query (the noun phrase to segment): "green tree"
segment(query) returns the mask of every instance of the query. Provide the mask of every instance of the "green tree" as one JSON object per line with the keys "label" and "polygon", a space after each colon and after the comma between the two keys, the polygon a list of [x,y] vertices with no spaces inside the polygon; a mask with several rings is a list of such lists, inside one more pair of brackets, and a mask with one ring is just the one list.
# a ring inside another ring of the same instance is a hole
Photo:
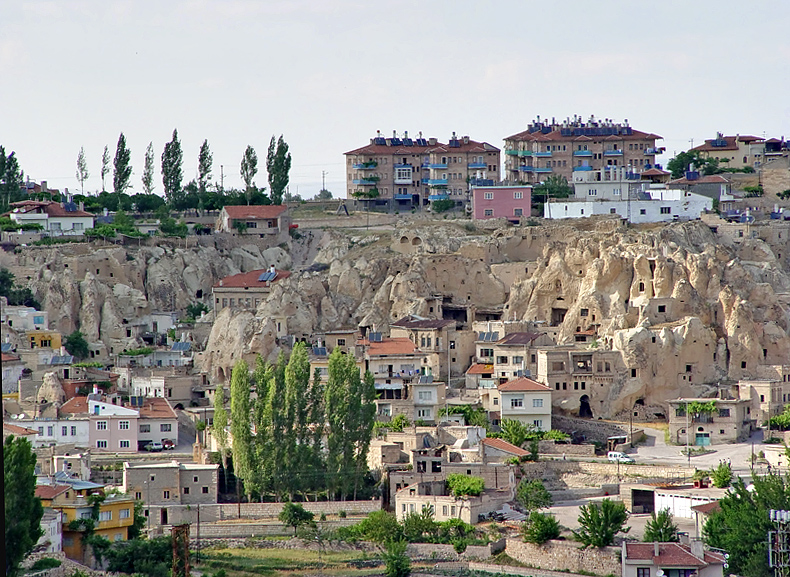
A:
{"label": "green tree", "polygon": [[[154,171],[155,169],[154,164],[155,160],[154,155],[153,143],[149,142],[145,155],[142,179],[143,188],[145,195],[152,195],[155,188],[154,179]],[[141,209],[138,205],[138,210],[142,211],[145,209]]]}
{"label": "green tree", "polygon": [[513,419],[506,419],[501,422],[501,434],[503,439],[512,444],[518,447],[522,446],[530,436],[532,429],[520,421]]}
{"label": "green tree", "polygon": [[411,426],[408,417],[404,414],[400,413],[393,417],[387,427],[392,431],[397,432],[402,432],[406,427]]}
{"label": "green tree", "polygon": [[768,545],[766,537],[775,527],[769,516],[770,509],[783,510],[790,510],[790,478],[774,473],[766,475],[752,474],[752,486],[748,488],[741,478],[736,478],[732,490],[719,500],[720,509],[711,513],[703,528],[703,536],[706,543],[712,547],[724,549],[729,555],[729,572],[738,575],[748,575],[752,577],[770,577],[774,573],[768,565]]}
{"label": "green tree", "polygon": [[275,144],[275,137],[272,135],[268,151],[266,163],[271,199],[273,204],[278,205],[282,204],[283,195],[289,183],[289,173],[291,166],[291,158],[288,145],[284,140],[283,135],[281,135]]}
{"label": "green tree", "polygon": [[394,514],[388,512],[383,510],[379,510],[371,513],[356,526],[357,531],[361,538],[378,544],[382,544],[394,539],[401,539],[403,535],[402,527],[397,520]]}
{"label": "green tree", "polygon": [[451,199],[442,199],[431,202],[431,210],[435,213],[440,213],[445,212],[455,207],[455,202]]}
{"label": "green tree", "polygon": [[248,206],[249,205],[254,191],[255,189],[254,178],[258,170],[258,158],[254,148],[250,145],[248,145],[242,157],[240,168],[240,174],[245,185],[245,194]]}
{"label": "green tree", "polygon": [[136,501],[134,507],[133,523],[128,530],[128,535],[129,539],[135,539],[141,537],[142,533],[147,521],[147,517],[143,513],[143,501]]}
{"label": "green tree", "polygon": [[553,503],[551,495],[539,479],[527,480],[526,478],[522,478],[517,488],[516,495],[517,500],[527,511],[531,511],[550,507]]}
{"label": "green tree", "polygon": [[4,454],[3,458],[4,472],[5,555],[6,565],[6,575],[12,577],[18,574],[20,563],[30,552],[42,534],[40,523],[43,513],[41,502],[35,495],[36,480],[35,473],[36,458],[28,440],[10,435],[4,440]]}
{"label": "green tree", "polygon": [[309,524],[313,521],[314,515],[313,513],[305,510],[302,505],[291,502],[286,502],[282,510],[278,516],[278,518],[283,524],[294,528],[294,535],[296,535],[298,528],[304,525]]}
{"label": "green tree", "polygon": [[206,195],[207,186],[212,174],[213,155],[210,150],[209,144],[206,138],[200,148],[198,160],[198,174],[199,196],[202,205]]}
{"label": "green tree", "polygon": [[705,174],[714,174],[718,168],[718,163],[713,159],[703,158],[700,152],[695,150],[690,150],[679,153],[667,163],[667,168],[671,173],[673,179],[683,178],[693,163],[695,169]]}
{"label": "green tree", "polygon": [[521,536],[525,542],[541,545],[549,540],[558,538],[560,535],[560,526],[554,516],[536,511],[532,511],[526,521],[522,523],[520,530]]}
{"label": "green tree", "polygon": [[13,151],[6,156],[4,147],[0,146],[0,197],[2,197],[4,207],[8,207],[10,203],[15,201],[20,198],[24,175],[20,168],[17,157]]}
{"label": "green tree", "polygon": [[328,200],[333,198],[332,192],[326,189],[322,189],[315,195],[314,199],[317,200]]}
{"label": "green tree", "polygon": [[572,531],[577,540],[583,543],[584,547],[604,547],[613,544],[615,535],[620,532],[627,533],[631,527],[625,527],[628,517],[625,506],[622,502],[615,502],[605,497],[600,504],[594,502],[581,506],[578,520],[580,527],[578,531]]}
{"label": "green tree", "polygon": [[388,542],[382,556],[385,563],[385,573],[386,577],[408,577],[411,573],[411,564],[410,559],[406,553],[407,543],[405,540],[395,541],[393,540]]}
{"label": "green tree", "polygon": [[167,202],[171,207],[177,210],[183,208],[184,194],[182,187],[183,171],[182,173],[183,155],[180,142],[178,139],[177,129],[174,129],[171,141],[165,145],[161,158],[161,169],[164,191]]}
{"label": "green tree", "polygon": [[102,192],[106,192],[105,180],[110,171],[110,166],[111,158],[108,146],[105,145],[102,156],[101,168],[100,172],[102,180]]}
{"label": "green tree", "polygon": [[138,212],[154,212],[160,207],[164,205],[164,200],[158,195],[152,193],[150,194],[135,194],[130,199],[133,204],[133,208]]}
{"label": "green tree", "polygon": [[117,145],[114,161],[113,186],[113,191],[117,194],[124,193],[126,189],[130,186],[130,181],[132,173],[132,168],[130,164],[131,152],[127,147],[126,140],[124,134],[120,133],[119,139]]}
{"label": "green tree", "polygon": [[484,491],[484,479],[476,476],[455,473],[447,476],[447,483],[448,489],[452,495],[457,497],[462,496],[479,496]]}
{"label": "green tree", "polygon": [[220,454],[223,470],[227,486],[227,474],[228,436],[227,432],[228,420],[228,414],[225,408],[225,389],[221,386],[216,389],[214,399],[214,417],[211,431],[217,443]]}
{"label": "green tree", "polygon": [[533,187],[532,196],[540,199],[544,202],[549,198],[567,198],[573,196],[573,189],[569,184],[565,176],[552,174],[543,182]]}
{"label": "green tree", "polygon": [[249,501],[251,497],[251,490],[254,485],[255,471],[255,465],[252,453],[252,445],[250,391],[250,378],[248,364],[241,358],[236,363],[232,369],[230,386],[230,410],[231,434],[233,439],[232,450],[235,476],[242,481]]}
{"label": "green tree", "polygon": [[88,169],[83,146],[81,147],[79,152],[77,161],[76,178],[80,182],[81,186],[81,191],[84,196],[84,182],[88,179],[90,175]]}
{"label": "green tree", "polygon": [[78,330],[70,334],[65,338],[64,345],[65,348],[69,354],[80,360],[88,357],[89,353],[89,346],[82,333]]}
{"label": "green tree", "polygon": [[733,472],[730,464],[725,461],[721,461],[710,473],[711,481],[716,488],[726,488],[730,486],[733,478]]}
{"label": "green tree", "polygon": [[656,513],[651,513],[651,518],[647,521],[643,541],[648,542],[676,542],[679,540],[677,535],[678,527],[674,522],[669,509],[664,509]]}
{"label": "green tree", "polygon": [[193,319],[197,319],[205,312],[209,312],[209,308],[203,303],[198,303],[187,304],[186,311],[187,317]]}
{"label": "green tree", "polygon": [[290,481],[288,490],[292,497],[296,492],[306,490],[310,484],[310,471],[305,470],[305,464],[310,457],[310,439],[311,435],[309,418],[308,391],[310,387],[310,363],[305,343],[299,342],[294,345],[287,365],[284,372],[285,432],[284,444],[286,448],[288,461],[285,469],[289,475]]}

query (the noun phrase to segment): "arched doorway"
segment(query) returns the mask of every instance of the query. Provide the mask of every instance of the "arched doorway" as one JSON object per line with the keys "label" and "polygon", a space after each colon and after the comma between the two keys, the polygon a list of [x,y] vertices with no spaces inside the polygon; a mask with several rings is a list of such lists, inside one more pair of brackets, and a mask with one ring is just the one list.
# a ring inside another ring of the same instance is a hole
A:
{"label": "arched doorway", "polygon": [[592,418],[593,416],[591,409],[588,395],[584,395],[580,398],[579,417],[582,418]]}

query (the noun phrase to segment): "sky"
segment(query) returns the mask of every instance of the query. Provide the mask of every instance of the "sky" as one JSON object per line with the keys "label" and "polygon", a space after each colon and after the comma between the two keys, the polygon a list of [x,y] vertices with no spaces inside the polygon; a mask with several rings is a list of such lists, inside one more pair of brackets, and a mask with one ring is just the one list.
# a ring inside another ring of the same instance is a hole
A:
{"label": "sky", "polygon": [[661,160],[721,133],[790,138],[790,3],[785,0],[656,0],[652,2],[611,0],[363,0],[134,0],[5,0],[0,16],[0,145],[15,152],[27,177],[57,189],[81,190],[75,174],[78,151],[84,146],[90,177],[85,183],[85,193],[101,190],[100,159],[105,145],[113,155],[122,131],[132,154],[132,192],[140,192],[145,149],[151,141],[156,155],[156,193],[163,194],[159,157],[176,128],[184,152],[184,183],[196,177],[199,146],[207,139],[214,156],[214,180],[224,173],[224,188],[241,187],[240,161],[247,144],[255,147],[259,158],[258,186],[266,186],[265,154],[272,135],[284,135],[293,157],[290,192],[309,199],[321,189],[324,171],[327,190],[345,197],[344,152],[366,145],[379,129],[386,136],[405,131],[447,141],[453,131],[502,148],[504,137],[522,131],[535,117],[563,119],[575,115],[628,121],[633,128],[661,135],[668,152]]}

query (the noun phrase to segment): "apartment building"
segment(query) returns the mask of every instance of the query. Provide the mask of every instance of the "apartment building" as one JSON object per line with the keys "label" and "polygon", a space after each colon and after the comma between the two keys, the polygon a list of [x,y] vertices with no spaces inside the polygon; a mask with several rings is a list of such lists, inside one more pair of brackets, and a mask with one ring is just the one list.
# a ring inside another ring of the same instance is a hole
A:
{"label": "apartment building", "polygon": [[448,365],[454,374],[458,375],[467,366],[467,362],[474,349],[468,331],[459,330],[459,322],[451,319],[431,319],[410,315],[390,324],[390,334],[392,338],[408,338],[424,353],[435,353],[435,357],[438,361],[438,371],[432,366],[434,376],[446,379]]}
{"label": "apartment building", "polygon": [[32,307],[20,306],[4,306],[2,312],[0,312],[0,322],[17,331],[25,331],[44,330],[48,329],[49,324],[47,311],[39,311]]}
{"label": "apartment building", "polygon": [[88,422],[88,445],[100,452],[133,452],[137,450],[137,438],[139,411],[110,403],[93,400],[88,397],[79,396],[68,400],[60,409],[60,415],[73,415],[75,423],[87,418]]}
{"label": "apartment building", "polygon": [[[669,435],[672,442],[682,445],[687,443],[693,446],[707,446],[713,444],[740,442],[748,438],[754,422],[749,399],[687,398],[680,398],[668,401],[669,407]],[[705,404],[714,403],[715,409],[709,412],[694,412],[690,406],[695,402]]]}
{"label": "apartment building", "polygon": [[421,132],[415,140],[406,133],[399,137],[394,131],[392,138],[385,138],[379,133],[369,144],[345,153],[347,173],[347,198],[353,198],[360,193],[378,195],[374,203],[400,209],[409,209],[428,205],[432,201],[446,199],[467,201],[470,183],[488,181],[492,184],[499,180],[500,150],[487,142],[477,142],[467,136],[457,137],[454,132],[448,143],[441,143],[435,138],[424,139]]}
{"label": "apartment building", "polygon": [[123,478],[123,491],[148,505],[190,505],[216,503],[218,496],[218,464],[203,464],[181,463],[174,460],[169,462],[124,463]]}
{"label": "apartment building", "polygon": [[141,403],[136,407],[139,411],[137,445],[137,449],[143,449],[151,442],[158,442],[162,443],[166,440],[172,441],[177,446],[179,441],[178,434],[178,421],[176,413],[168,400],[160,397],[141,398]]}
{"label": "apartment building", "polygon": [[765,139],[754,136],[737,134],[733,136],[726,136],[719,131],[714,139],[706,139],[703,144],[694,147],[689,151],[697,151],[702,158],[719,160],[720,166],[730,168],[758,167],[764,162],[766,143]]}
{"label": "apartment building", "polygon": [[509,183],[535,183],[543,181],[548,175],[559,175],[572,182],[574,172],[597,170],[613,167],[625,166],[637,173],[656,167],[655,156],[664,152],[664,148],[656,146],[656,141],[663,138],[657,135],[636,130],[629,126],[628,121],[617,123],[609,119],[598,120],[592,115],[586,123],[578,115],[560,122],[537,119],[528,125],[527,130],[505,138],[505,180]]}

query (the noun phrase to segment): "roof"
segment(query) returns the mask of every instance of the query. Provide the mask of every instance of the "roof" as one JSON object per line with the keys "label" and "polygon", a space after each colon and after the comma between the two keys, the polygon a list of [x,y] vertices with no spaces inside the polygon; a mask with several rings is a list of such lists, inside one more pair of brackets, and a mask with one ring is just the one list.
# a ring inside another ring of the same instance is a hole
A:
{"label": "roof", "polygon": [[103,489],[104,485],[99,484],[88,481],[84,481],[70,476],[66,473],[62,471],[55,472],[54,478],[58,482],[67,484],[75,490]]}
{"label": "roof", "polygon": [[286,205],[239,205],[237,206],[226,206],[222,208],[228,215],[230,219],[273,219],[277,218],[288,209]]}
{"label": "roof", "polygon": [[4,363],[17,361],[21,360],[19,356],[3,352],[2,351],[0,360]]}
{"label": "roof", "polygon": [[276,276],[269,281],[263,281],[259,280],[264,273],[268,273],[269,269],[259,269],[222,278],[213,288],[260,288],[269,286],[269,282],[275,282],[291,276],[291,271],[275,270]]}
{"label": "roof", "polygon": [[3,425],[3,432],[11,435],[22,436],[27,436],[34,435],[38,434],[38,431],[28,428],[4,422]]}
{"label": "roof", "polygon": [[89,409],[88,406],[88,400],[86,396],[77,396],[70,399],[60,407],[59,414],[87,414]]}
{"label": "roof", "polygon": [[177,419],[177,415],[166,398],[160,397],[149,397],[144,399],[143,406],[139,408],[140,418],[165,419]]}
{"label": "roof", "polygon": [[651,168],[640,173],[643,176],[664,176],[672,173],[656,168]]}
{"label": "roof", "polygon": [[487,364],[475,363],[467,370],[466,374],[488,374],[493,373],[494,368],[493,364]]}
{"label": "roof", "polygon": [[171,348],[171,351],[182,352],[187,352],[191,350],[191,342],[187,341],[183,342],[174,342]]}
{"label": "roof", "polygon": [[729,182],[726,178],[720,175],[700,175],[699,177],[693,180],[689,180],[685,178],[678,179],[669,181],[669,184],[686,184],[690,185],[701,184],[724,184]]}
{"label": "roof", "polygon": [[441,319],[427,319],[411,315],[398,320],[390,325],[392,326],[411,329],[439,329],[449,325],[454,325],[457,321]]}
{"label": "roof", "polygon": [[[505,141],[530,141],[553,142],[584,141],[589,141],[594,139],[587,135],[563,135],[560,129],[558,128],[545,134],[540,131],[531,132],[528,130],[506,137]],[[616,137],[613,139],[609,138],[609,140],[651,140],[664,139],[661,136],[632,129],[630,134],[609,135]],[[602,135],[594,137],[600,140],[608,138]]]}
{"label": "roof", "polygon": [[677,543],[658,543],[659,555],[655,556],[655,543],[625,543],[625,560],[641,560],[650,561],[655,565],[660,565],[664,567],[703,567],[709,564],[723,564],[725,560],[723,555],[709,551],[704,551],[704,560],[692,555],[690,546]]}
{"label": "roof", "polygon": [[35,489],[35,496],[41,499],[49,500],[53,499],[59,495],[64,493],[72,488],[70,485],[37,485]]}
{"label": "roof", "polygon": [[718,501],[711,502],[693,506],[690,508],[694,511],[704,514],[709,514],[716,511],[722,509]]}
{"label": "roof", "polygon": [[386,338],[379,342],[377,341],[371,342],[366,339],[361,339],[360,344],[368,346],[368,354],[373,356],[390,355],[404,355],[419,354],[419,350],[409,338]]}
{"label": "roof", "polygon": [[501,439],[487,437],[481,440],[482,445],[518,456],[525,456],[529,454],[529,452],[523,449]]}
{"label": "roof", "polygon": [[[733,136],[725,136],[715,139],[706,139],[704,143],[693,148],[690,150],[713,152],[726,150],[730,151],[734,150],[738,150],[738,142],[747,143],[758,141],[763,141],[763,139],[759,137],[747,135],[735,135]],[[723,146],[715,146],[712,144],[718,140],[723,140],[726,144]]]}
{"label": "roof", "polygon": [[[76,209],[76,204],[73,210],[68,210],[60,203],[49,201],[40,201],[26,200],[24,201],[9,204],[13,208],[12,212],[19,213],[35,213],[46,214],[50,217],[95,217],[92,213]],[[65,203],[68,205],[74,205],[74,203]]]}
{"label": "roof", "polygon": [[505,336],[496,343],[498,345],[527,345],[542,335],[540,333],[518,332],[510,333]]}
{"label": "roof", "polygon": [[498,386],[499,392],[548,392],[552,390],[547,386],[531,379],[527,377],[522,377],[512,380]]}
{"label": "roof", "polygon": [[[390,138],[380,137],[385,142],[390,142],[390,144],[379,144],[371,143],[353,150],[343,153],[346,155],[357,155],[361,154],[376,155],[388,155],[425,154],[447,152],[499,152],[498,148],[486,142],[479,142],[472,140],[467,137],[457,137],[458,146],[451,146],[447,144],[439,142],[432,144],[420,145],[416,144],[416,139],[412,139],[413,145],[407,146],[400,144],[392,145]],[[429,143],[429,138],[424,140]],[[467,143],[463,139],[468,138]]]}
{"label": "roof", "polygon": [[182,470],[204,471],[218,469],[219,465],[217,464],[208,464],[182,463],[174,459],[174,460],[162,462],[142,462],[138,463],[126,462],[124,464],[124,469],[157,469],[178,468]]}

